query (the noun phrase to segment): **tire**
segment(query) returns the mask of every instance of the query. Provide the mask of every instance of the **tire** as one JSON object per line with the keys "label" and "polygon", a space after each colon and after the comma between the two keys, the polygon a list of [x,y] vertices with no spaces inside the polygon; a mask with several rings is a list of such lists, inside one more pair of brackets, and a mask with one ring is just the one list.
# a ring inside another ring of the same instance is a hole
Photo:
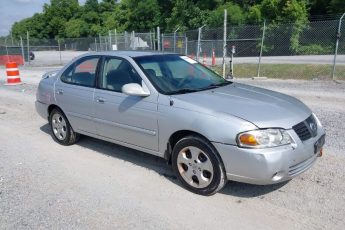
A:
{"label": "tire", "polygon": [[54,109],[53,109],[49,116],[49,122],[51,129],[51,134],[54,140],[58,143],[65,146],[72,145],[78,141],[79,139],[79,134],[74,132],[69,122],[64,114],[60,109],[56,108]]}
{"label": "tire", "polygon": [[192,135],[183,138],[177,142],[172,151],[172,167],[178,179],[187,190],[200,195],[208,196],[214,194],[223,188],[226,183],[224,166],[219,156],[217,151],[209,141],[196,135]]}

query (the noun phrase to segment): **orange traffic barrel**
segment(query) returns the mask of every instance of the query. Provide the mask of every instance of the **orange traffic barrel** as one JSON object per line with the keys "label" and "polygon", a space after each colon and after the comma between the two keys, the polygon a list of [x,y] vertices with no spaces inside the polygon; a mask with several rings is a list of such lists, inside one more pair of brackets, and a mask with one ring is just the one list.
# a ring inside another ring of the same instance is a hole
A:
{"label": "orange traffic barrel", "polygon": [[7,84],[5,85],[15,85],[22,84],[19,74],[19,71],[18,66],[16,62],[9,62],[7,63],[6,64],[7,80]]}

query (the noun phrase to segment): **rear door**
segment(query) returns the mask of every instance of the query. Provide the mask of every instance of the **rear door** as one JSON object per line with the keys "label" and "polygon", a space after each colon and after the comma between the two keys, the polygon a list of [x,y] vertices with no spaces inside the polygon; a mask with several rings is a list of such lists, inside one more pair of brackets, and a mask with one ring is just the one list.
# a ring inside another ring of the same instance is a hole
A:
{"label": "rear door", "polygon": [[69,121],[75,131],[82,131],[91,133],[95,133],[94,115],[94,105],[93,103],[97,69],[100,58],[99,56],[88,56],[78,60],[73,64],[67,68],[55,84],[55,96],[58,106],[63,110]]}
{"label": "rear door", "polygon": [[141,78],[130,63],[125,59],[114,57],[105,57],[100,72],[98,86],[95,90],[95,121],[99,135],[115,140],[152,150],[158,150],[158,136],[157,113],[157,95],[151,95],[147,97],[131,96],[123,94],[121,90],[122,86],[128,83],[137,83],[143,86],[144,84]]}

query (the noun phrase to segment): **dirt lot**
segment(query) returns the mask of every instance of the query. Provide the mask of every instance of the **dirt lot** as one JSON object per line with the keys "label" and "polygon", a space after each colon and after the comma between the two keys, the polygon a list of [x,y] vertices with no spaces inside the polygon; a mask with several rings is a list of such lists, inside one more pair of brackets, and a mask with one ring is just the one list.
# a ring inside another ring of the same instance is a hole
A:
{"label": "dirt lot", "polygon": [[231,182],[220,192],[210,197],[204,197],[193,194],[183,189],[163,160],[150,155],[91,138],[85,137],[75,146],[64,147],[55,143],[50,136],[47,122],[36,114],[34,106],[36,87],[43,69],[21,69],[22,79],[26,84],[19,86],[4,86],[4,70],[0,68],[0,229],[36,229],[40,228],[73,229],[208,229],[343,229],[345,210],[345,143],[343,139],[345,135],[345,83],[338,84],[330,81],[313,81],[269,80],[261,81],[243,80],[239,81],[276,90],[296,96],[312,108],[319,117],[327,132],[327,141],[323,157],[319,159],[312,169],[288,183],[270,186],[257,186]]}

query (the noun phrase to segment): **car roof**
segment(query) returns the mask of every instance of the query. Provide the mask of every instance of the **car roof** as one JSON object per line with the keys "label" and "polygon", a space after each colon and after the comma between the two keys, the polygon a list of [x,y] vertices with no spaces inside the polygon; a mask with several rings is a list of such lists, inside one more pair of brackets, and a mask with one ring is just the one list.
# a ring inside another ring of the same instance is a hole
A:
{"label": "car roof", "polygon": [[90,54],[104,55],[115,56],[122,56],[135,57],[146,56],[159,55],[176,54],[174,53],[170,53],[155,51],[106,51],[102,52],[97,52],[87,53]]}

